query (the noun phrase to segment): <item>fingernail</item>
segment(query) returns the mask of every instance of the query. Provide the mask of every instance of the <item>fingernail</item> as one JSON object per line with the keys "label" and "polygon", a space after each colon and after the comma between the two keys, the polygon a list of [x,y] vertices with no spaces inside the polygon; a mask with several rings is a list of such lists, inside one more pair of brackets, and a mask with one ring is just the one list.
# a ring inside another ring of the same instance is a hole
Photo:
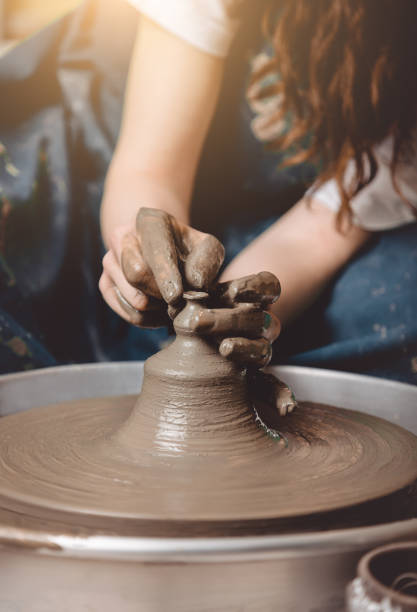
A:
{"label": "fingernail", "polygon": [[171,281],[165,281],[162,292],[165,299],[168,304],[172,304],[178,302],[178,301],[182,295],[182,287],[178,285],[178,283]]}
{"label": "fingernail", "polygon": [[197,271],[193,271],[192,276],[191,274],[192,286],[196,289],[205,289],[207,284],[201,273]]}
{"label": "fingernail", "polygon": [[288,405],[286,404],[279,406],[279,415],[282,416],[282,417],[287,415],[287,411]]}
{"label": "fingernail", "polygon": [[264,318],[263,329],[266,330],[271,326],[272,322],[272,317],[269,313],[265,312],[264,314]]}
{"label": "fingernail", "polygon": [[220,354],[224,357],[228,357],[233,351],[233,343],[230,339],[226,339],[221,342],[219,349]]}

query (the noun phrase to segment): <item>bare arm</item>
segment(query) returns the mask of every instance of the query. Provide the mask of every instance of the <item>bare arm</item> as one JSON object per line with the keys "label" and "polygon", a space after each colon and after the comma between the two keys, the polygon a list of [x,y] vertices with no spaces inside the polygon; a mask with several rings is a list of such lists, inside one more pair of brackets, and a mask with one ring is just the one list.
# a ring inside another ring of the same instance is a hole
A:
{"label": "bare arm", "polygon": [[223,60],[198,50],[145,18],[141,18],[129,73],[121,131],[116,150],[107,176],[101,214],[101,224],[103,237],[106,244],[111,244],[111,237],[117,227],[124,226],[134,228],[134,221],[140,205],[163,209],[187,223],[189,212],[189,204],[197,162],[216,104],[223,71]]}
{"label": "bare arm", "polygon": [[[121,134],[107,178],[102,208],[102,232],[106,243],[113,248],[106,256],[100,287],[110,306],[123,317],[130,320],[117,301],[114,291],[116,285],[129,303],[139,310],[146,308],[149,301],[126,281],[120,267],[122,240],[127,231],[135,233],[135,219],[139,208],[144,205],[162,209],[176,217],[180,222],[188,223],[189,205],[197,162],[216,105],[223,68],[223,61],[198,50],[146,19],[142,18],[130,70]],[[346,235],[336,232],[334,214],[320,206],[307,207],[303,200],[241,253],[225,270],[223,281],[268,269],[280,278],[284,293],[273,310],[285,323],[311,304],[331,278],[367,240],[369,233],[354,226]]]}
{"label": "bare arm", "polygon": [[275,274],[281,281],[282,295],[280,299],[273,307],[273,311],[284,325],[311,305],[334,275],[358,250],[370,237],[371,233],[354,225],[344,233],[337,231],[335,224],[335,214],[314,201],[309,206],[305,200],[301,200],[271,227],[254,241],[231,262],[224,272],[222,280],[227,280],[260,270],[267,270]]}

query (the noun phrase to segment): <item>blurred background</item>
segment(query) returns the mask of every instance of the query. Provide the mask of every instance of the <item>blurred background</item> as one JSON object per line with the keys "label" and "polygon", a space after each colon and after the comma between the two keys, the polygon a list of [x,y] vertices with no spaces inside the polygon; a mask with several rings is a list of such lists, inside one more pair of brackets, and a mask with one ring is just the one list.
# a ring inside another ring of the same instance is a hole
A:
{"label": "blurred background", "polygon": [[0,0],[0,53],[4,53],[9,48],[17,42],[29,36],[63,14],[72,9],[79,4],[81,0]]}

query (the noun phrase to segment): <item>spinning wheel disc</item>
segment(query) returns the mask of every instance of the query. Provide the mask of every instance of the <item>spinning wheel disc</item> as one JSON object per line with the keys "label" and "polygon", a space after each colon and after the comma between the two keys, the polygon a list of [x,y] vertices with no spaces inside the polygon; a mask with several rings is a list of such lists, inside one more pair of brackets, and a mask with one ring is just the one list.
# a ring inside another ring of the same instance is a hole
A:
{"label": "spinning wheel disc", "polygon": [[13,510],[42,519],[68,519],[73,524],[93,524],[99,528],[132,529],[138,534],[159,533],[219,533],[280,531],[280,522],[338,510],[385,498],[411,484],[417,477],[417,438],[401,428],[381,419],[361,413],[304,402],[294,414],[279,421],[282,436],[280,440],[267,437],[264,431],[256,426],[256,434],[247,439],[243,436],[220,451],[190,455],[174,451],[165,456],[149,450],[141,454],[130,453],[115,435],[131,411],[136,398],[128,395],[117,398],[87,400],[46,407],[3,418],[0,422],[0,508]]}
{"label": "spinning wheel disc", "polygon": [[[410,433],[384,420],[357,412],[304,402],[295,412],[283,419],[270,413],[267,424],[280,431],[280,437],[269,437],[256,420],[249,393],[245,368],[221,356],[213,342],[192,332],[204,311],[200,293],[186,293],[187,305],[175,319],[176,341],[145,362],[142,391],[137,401],[131,396],[87,400],[46,407],[7,417],[0,420],[0,511],[13,512],[42,521],[62,521],[70,524],[139,535],[215,535],[269,533],[302,528],[326,528],[337,523],[375,521],[376,517],[398,518],[397,496],[417,479],[417,438]],[[398,505],[406,508],[407,494]]]}

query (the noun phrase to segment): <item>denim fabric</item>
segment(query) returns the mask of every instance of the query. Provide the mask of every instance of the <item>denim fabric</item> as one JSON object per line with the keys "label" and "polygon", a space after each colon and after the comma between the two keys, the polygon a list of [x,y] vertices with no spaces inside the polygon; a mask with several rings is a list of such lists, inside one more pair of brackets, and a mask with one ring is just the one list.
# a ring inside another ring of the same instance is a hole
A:
{"label": "denim fabric", "polygon": [[[169,340],[169,330],[141,330],[125,324],[103,302],[97,288],[103,252],[98,220],[104,178],[117,137],[127,66],[135,31],[136,12],[122,0],[93,0],[0,59],[0,264],[0,373],[73,362],[144,359]],[[347,370],[417,383],[417,224],[380,234],[344,268],[313,307],[281,335],[274,348],[274,361]],[[229,57],[219,104],[199,165],[192,208],[194,226],[217,234],[225,243],[229,260],[298,199],[315,176],[314,168],[304,165],[278,171],[280,156],[266,151],[249,130],[250,111],[244,100],[248,60],[259,50],[259,33],[243,30]],[[124,36],[109,46],[108,39],[123,28]],[[254,12],[259,12],[260,3],[252,3]],[[117,4],[118,25],[112,12]],[[255,15],[247,24],[256,23]]]}
{"label": "denim fabric", "polygon": [[[380,233],[340,272],[313,307],[283,332],[275,344],[273,363],[290,364],[334,369],[362,373],[417,384],[417,223],[397,229]],[[230,228],[225,232],[224,241],[230,260],[277,219],[273,218],[258,223],[254,226],[241,225]]]}

